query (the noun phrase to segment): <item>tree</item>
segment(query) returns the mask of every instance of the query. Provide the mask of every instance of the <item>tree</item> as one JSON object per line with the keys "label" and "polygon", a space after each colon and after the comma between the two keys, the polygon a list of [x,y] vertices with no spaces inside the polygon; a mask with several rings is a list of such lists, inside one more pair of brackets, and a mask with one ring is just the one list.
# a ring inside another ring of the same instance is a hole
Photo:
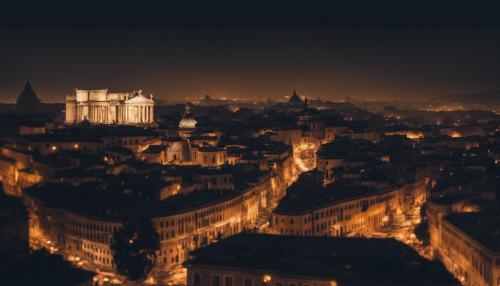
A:
{"label": "tree", "polygon": [[429,245],[430,241],[430,237],[428,221],[427,220],[423,220],[415,229],[414,232],[417,238],[422,241],[422,243],[424,247]]}
{"label": "tree", "polygon": [[126,222],[122,228],[113,234],[111,245],[111,250],[113,254],[113,260],[117,271],[129,279],[133,281],[145,279],[152,269],[155,261],[155,257],[160,245],[159,236],[149,218],[143,217]]}
{"label": "tree", "polygon": [[428,221],[426,211],[426,204],[423,204],[420,210],[420,216],[421,220],[420,224],[416,226],[414,232],[417,238],[421,240],[423,244],[423,246],[428,246],[430,242],[429,224]]}

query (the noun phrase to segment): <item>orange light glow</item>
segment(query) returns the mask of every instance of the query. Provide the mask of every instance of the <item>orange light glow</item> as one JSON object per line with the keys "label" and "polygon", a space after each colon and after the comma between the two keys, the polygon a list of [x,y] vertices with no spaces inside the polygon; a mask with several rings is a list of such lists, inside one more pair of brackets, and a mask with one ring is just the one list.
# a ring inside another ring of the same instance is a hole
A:
{"label": "orange light glow", "polygon": [[424,136],[422,132],[408,132],[406,136],[407,136],[407,138],[412,140],[419,139],[423,138]]}

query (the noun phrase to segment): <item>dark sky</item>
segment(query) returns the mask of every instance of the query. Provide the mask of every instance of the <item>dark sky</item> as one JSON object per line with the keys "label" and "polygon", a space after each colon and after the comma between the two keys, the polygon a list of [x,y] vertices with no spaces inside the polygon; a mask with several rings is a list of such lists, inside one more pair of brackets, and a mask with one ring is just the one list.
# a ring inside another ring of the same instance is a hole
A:
{"label": "dark sky", "polygon": [[500,20],[498,16],[500,7],[500,0],[73,0],[69,1],[53,0],[2,0],[0,8],[0,26],[14,28],[24,27],[45,28],[104,28],[272,28],[430,28],[500,28]]}
{"label": "dark sky", "polygon": [[295,88],[303,95],[326,98],[371,97],[413,98],[480,91],[500,87],[500,30],[445,30],[301,29],[276,30],[272,29],[209,29],[81,30],[22,30],[0,30],[0,101],[15,100],[28,78],[41,98],[46,101],[60,101],[75,88],[109,88],[113,91],[141,89],[160,98],[179,100],[210,94],[217,97],[273,98],[281,99]]}
{"label": "dark sky", "polygon": [[499,87],[500,55],[500,0],[205,0],[4,0],[0,9],[0,101],[14,100],[28,78],[42,99],[49,101],[60,101],[75,88],[109,88],[115,92],[140,88],[161,98],[183,100],[209,93],[215,97],[282,98],[296,88],[302,95],[334,98],[357,97],[419,98],[454,93],[474,92]]}

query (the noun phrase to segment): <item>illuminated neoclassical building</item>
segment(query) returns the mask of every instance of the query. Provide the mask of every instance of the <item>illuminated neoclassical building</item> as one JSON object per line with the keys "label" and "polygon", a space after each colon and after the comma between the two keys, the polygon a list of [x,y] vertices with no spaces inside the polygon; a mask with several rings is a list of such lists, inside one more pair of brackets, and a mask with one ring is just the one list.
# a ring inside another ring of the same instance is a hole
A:
{"label": "illuminated neoclassical building", "polygon": [[78,123],[87,120],[91,123],[98,124],[148,124],[153,123],[154,115],[154,102],[151,96],[147,97],[142,94],[142,90],[125,93],[111,93],[106,89],[93,90],[75,89],[74,94],[66,96],[66,123]]}

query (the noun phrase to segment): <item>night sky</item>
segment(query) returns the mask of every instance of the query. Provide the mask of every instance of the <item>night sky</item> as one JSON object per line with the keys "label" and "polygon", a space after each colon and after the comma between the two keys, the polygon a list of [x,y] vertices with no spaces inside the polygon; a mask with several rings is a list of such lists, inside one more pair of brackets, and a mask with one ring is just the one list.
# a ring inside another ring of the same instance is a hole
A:
{"label": "night sky", "polygon": [[180,101],[209,94],[215,97],[258,98],[284,99],[295,87],[301,95],[325,98],[425,98],[449,94],[475,92],[500,87],[500,23],[493,10],[483,4],[497,1],[476,0],[477,5],[449,7],[449,3],[467,1],[409,1],[415,3],[426,3],[420,6],[400,5],[400,1],[339,1],[343,6],[331,6],[329,1],[270,1],[134,1],[79,1],[72,2],[23,0],[12,2],[12,9],[0,9],[0,101],[14,101],[28,79],[43,101],[60,101],[75,88],[109,88],[112,92],[140,89],[159,98]]}
{"label": "night sky", "polygon": [[152,93],[159,98],[177,100],[202,96],[208,93],[216,97],[265,98],[283,99],[294,87],[303,95],[326,98],[363,97],[392,97],[411,98],[480,91],[500,87],[500,40],[500,30],[467,31],[463,30],[402,30],[398,31],[364,30],[289,30],[94,30],[89,31],[79,30],[18,30],[1,32],[1,38],[6,40],[0,48],[0,97],[2,101],[13,100],[24,86],[24,82],[29,79],[41,98],[47,101],[60,101],[75,88],[109,88],[115,92],[142,88],[146,94]]}

